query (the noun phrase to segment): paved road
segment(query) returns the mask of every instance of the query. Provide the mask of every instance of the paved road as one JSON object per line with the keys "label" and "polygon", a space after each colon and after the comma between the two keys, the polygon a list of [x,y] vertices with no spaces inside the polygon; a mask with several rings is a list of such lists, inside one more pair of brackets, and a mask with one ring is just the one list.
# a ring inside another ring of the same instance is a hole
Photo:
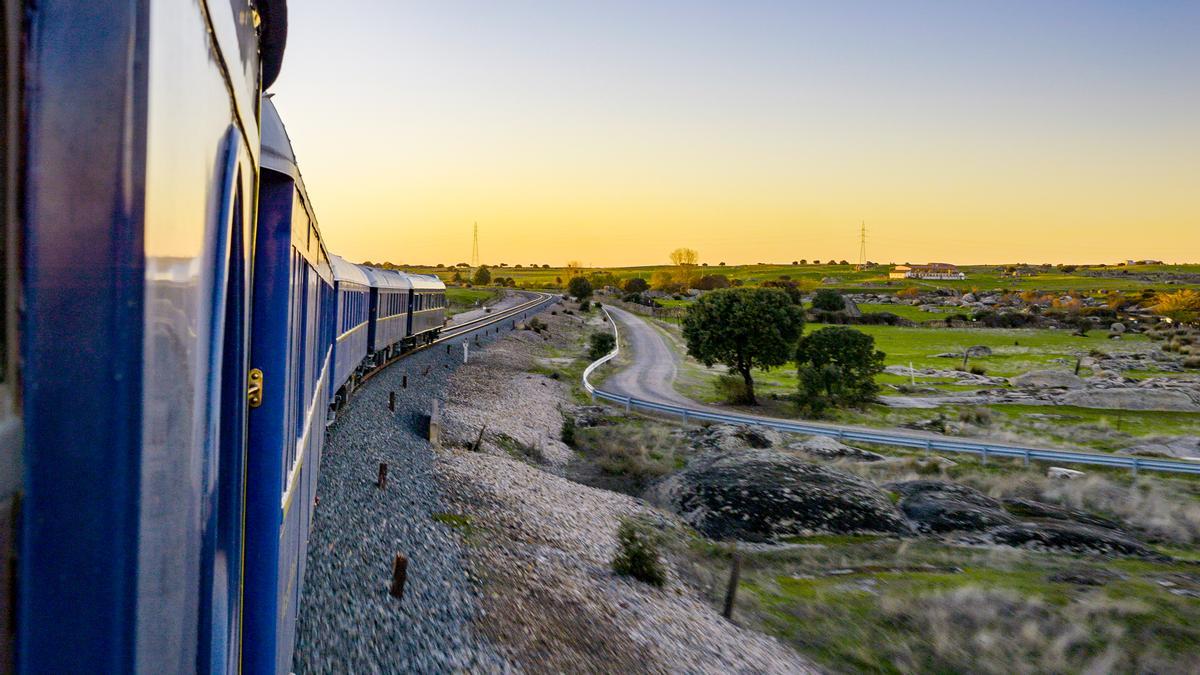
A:
{"label": "paved road", "polygon": [[677,393],[672,386],[677,374],[679,356],[666,342],[663,336],[644,320],[627,311],[607,305],[610,314],[619,325],[622,342],[622,350],[630,350],[635,358],[632,364],[608,378],[604,384],[604,390],[622,395],[678,405],[697,405],[693,401]]}

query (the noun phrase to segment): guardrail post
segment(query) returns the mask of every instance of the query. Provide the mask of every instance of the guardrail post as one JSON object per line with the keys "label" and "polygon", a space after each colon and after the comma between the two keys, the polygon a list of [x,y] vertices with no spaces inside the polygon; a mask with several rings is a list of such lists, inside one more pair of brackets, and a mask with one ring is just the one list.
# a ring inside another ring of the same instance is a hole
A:
{"label": "guardrail post", "polygon": [[925,441],[925,450],[926,454],[930,454],[932,450],[932,444],[931,440],[927,439]]}
{"label": "guardrail post", "polygon": [[1028,450],[1023,451],[1023,466],[1028,467],[1030,460],[1030,455]]}
{"label": "guardrail post", "polygon": [[631,411],[632,401],[632,397],[626,397],[625,404],[626,413]]}
{"label": "guardrail post", "polygon": [[1131,466],[1132,474],[1135,478],[1138,475],[1139,461],[1138,459],[1134,458]]}
{"label": "guardrail post", "polygon": [[686,407],[681,409],[682,421],[686,425],[688,422],[688,411]]}
{"label": "guardrail post", "polygon": [[988,455],[987,446],[983,446],[982,451],[981,460],[983,465],[987,465]]}

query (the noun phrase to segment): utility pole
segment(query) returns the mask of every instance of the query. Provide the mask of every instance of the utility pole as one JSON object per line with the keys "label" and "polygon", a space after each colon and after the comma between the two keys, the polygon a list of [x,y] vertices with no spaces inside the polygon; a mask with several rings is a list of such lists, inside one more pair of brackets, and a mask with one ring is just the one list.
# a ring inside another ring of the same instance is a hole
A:
{"label": "utility pole", "polygon": [[861,221],[860,226],[860,240],[859,263],[856,268],[859,271],[866,269],[866,236],[865,221]]}
{"label": "utility pole", "polygon": [[471,259],[471,263],[472,267],[478,267],[480,263],[478,232],[478,225],[476,221],[473,228],[473,241]]}

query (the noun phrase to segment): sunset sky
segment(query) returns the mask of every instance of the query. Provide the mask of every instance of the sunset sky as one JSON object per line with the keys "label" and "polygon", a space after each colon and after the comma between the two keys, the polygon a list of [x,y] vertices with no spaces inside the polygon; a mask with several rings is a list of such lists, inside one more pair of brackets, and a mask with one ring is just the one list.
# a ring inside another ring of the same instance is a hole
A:
{"label": "sunset sky", "polygon": [[472,223],[478,221],[483,262],[618,265],[665,263],[671,249],[689,245],[708,263],[786,262],[795,259],[857,258],[859,221],[868,227],[868,257],[876,261],[1023,262],[1116,262],[1130,257],[1200,262],[1200,2],[671,2],[608,0],[604,2],[290,2],[288,48],[274,98],[291,135],[320,224],[332,251],[355,260],[453,264],[470,258]]}

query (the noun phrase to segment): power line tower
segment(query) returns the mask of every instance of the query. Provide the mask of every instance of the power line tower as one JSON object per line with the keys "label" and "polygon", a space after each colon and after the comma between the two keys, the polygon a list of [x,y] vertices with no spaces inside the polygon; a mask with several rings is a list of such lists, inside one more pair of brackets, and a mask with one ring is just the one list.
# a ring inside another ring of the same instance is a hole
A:
{"label": "power line tower", "polygon": [[471,259],[471,263],[472,267],[478,267],[480,263],[478,231],[478,225],[476,221],[473,230],[473,241]]}
{"label": "power line tower", "polygon": [[860,225],[860,240],[859,263],[856,268],[860,271],[866,268],[866,236],[865,221],[862,221]]}

